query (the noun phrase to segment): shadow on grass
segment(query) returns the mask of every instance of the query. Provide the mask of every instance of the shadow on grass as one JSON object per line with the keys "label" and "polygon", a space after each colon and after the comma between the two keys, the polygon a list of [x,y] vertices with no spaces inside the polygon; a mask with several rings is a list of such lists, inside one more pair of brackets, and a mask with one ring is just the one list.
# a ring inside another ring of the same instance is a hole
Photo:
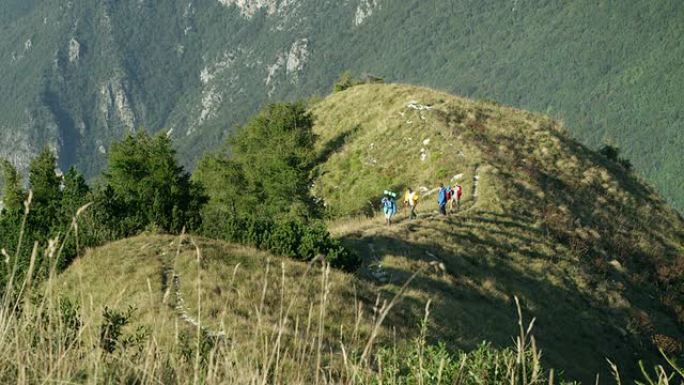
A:
{"label": "shadow on grass", "polygon": [[[567,377],[590,383],[598,372],[604,378],[610,375],[605,357],[620,363],[623,378],[638,378],[637,360],[642,359],[648,364],[660,363],[658,354],[644,337],[627,331],[633,308],[610,307],[600,303],[563,270],[550,263],[548,269],[531,268],[524,263],[542,263],[552,257],[534,248],[539,230],[513,217],[482,213],[471,217],[431,217],[413,221],[398,221],[397,226],[384,232],[357,232],[343,237],[341,242],[361,255],[382,261],[383,269],[389,278],[389,284],[381,286],[388,298],[420,267],[435,260],[443,264],[445,272],[429,271],[414,280],[409,293],[386,320],[401,335],[411,336],[422,318],[427,298],[433,301],[430,335],[434,342],[443,342],[451,349],[473,349],[484,339],[499,347],[509,347],[516,332],[517,319],[512,298],[517,295],[523,301],[526,317],[537,317],[535,335],[544,353],[547,366],[566,370]],[[363,270],[359,274],[362,279],[374,281],[373,275]],[[530,248],[518,251],[520,244],[529,244]],[[520,235],[519,230],[533,234],[529,236]],[[643,300],[632,297],[636,304]],[[501,239],[511,239],[508,244]],[[368,255],[371,249],[376,255]]]}
{"label": "shadow on grass", "polygon": [[321,164],[327,162],[332,155],[342,149],[349,139],[351,137],[362,127],[358,124],[350,129],[342,132],[337,135],[326,143],[316,159],[315,164]]}

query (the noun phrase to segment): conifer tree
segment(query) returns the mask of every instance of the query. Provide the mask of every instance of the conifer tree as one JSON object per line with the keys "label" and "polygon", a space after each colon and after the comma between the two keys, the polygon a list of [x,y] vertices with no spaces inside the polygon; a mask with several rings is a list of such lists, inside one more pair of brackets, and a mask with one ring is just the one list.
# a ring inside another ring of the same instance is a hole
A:
{"label": "conifer tree", "polygon": [[63,178],[63,186],[61,206],[61,216],[64,221],[68,223],[80,207],[87,203],[88,194],[90,190],[82,174],[77,171],[74,167],[71,167],[65,174]]}
{"label": "conifer tree", "polygon": [[318,206],[310,192],[312,181],[312,172],[315,162],[313,119],[303,103],[280,103],[267,106],[246,125],[238,130],[234,136],[229,139],[230,151],[206,156],[198,167],[197,177],[207,189],[208,194],[212,199],[209,210],[226,210],[239,216],[250,216],[274,218],[285,217],[307,219],[319,216]]}
{"label": "conifer tree", "polygon": [[199,224],[199,208],[205,200],[201,188],[190,181],[190,176],[177,162],[170,138],[163,134],[152,137],[143,130],[135,135],[128,135],[121,142],[113,144],[109,153],[109,166],[104,175],[107,186],[103,191],[108,192],[108,198],[101,201],[106,202],[108,206],[117,208],[117,212],[111,213],[110,221],[114,220],[121,235],[131,235],[150,226],[165,232],[179,232],[183,227],[194,228]]}
{"label": "conifer tree", "polygon": [[29,217],[32,231],[42,239],[46,239],[50,234],[51,230],[56,230],[61,221],[59,217],[61,210],[61,200],[62,196],[61,185],[62,180],[56,171],[57,161],[55,155],[50,149],[46,147],[30,162],[29,169],[29,182],[33,197],[30,209],[31,213]]}
{"label": "conifer tree", "polygon": [[2,160],[3,184],[4,182],[3,191],[3,198],[4,214],[9,215],[18,214],[22,211],[22,207],[25,195],[22,185],[21,177],[15,167],[8,160]]}

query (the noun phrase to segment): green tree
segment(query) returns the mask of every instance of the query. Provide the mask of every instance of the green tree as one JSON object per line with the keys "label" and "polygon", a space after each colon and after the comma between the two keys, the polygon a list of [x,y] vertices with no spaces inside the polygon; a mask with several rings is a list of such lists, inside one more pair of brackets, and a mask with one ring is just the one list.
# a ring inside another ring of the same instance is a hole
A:
{"label": "green tree", "polygon": [[[20,175],[16,169],[9,161],[2,160],[3,182],[3,208],[0,214],[0,244],[11,254],[16,250],[20,229],[20,223],[23,211],[23,203],[25,196]],[[9,274],[13,267],[8,263],[0,263],[0,293],[1,295]]]}
{"label": "green tree", "polygon": [[201,161],[196,174],[197,179],[206,187],[210,200],[208,210],[226,211],[239,216],[250,216],[276,218],[286,217],[308,219],[317,217],[320,213],[319,208],[310,192],[312,181],[312,170],[315,164],[315,153],[314,148],[315,136],[312,131],[313,119],[303,103],[280,103],[267,106],[229,139],[230,151],[209,155]]}
{"label": "green tree", "polygon": [[108,168],[104,175],[106,186],[102,191],[107,197],[100,197],[99,201],[106,202],[103,209],[110,210],[107,214],[109,223],[117,222],[116,226],[122,236],[130,235],[149,227],[169,232],[179,232],[183,226],[194,228],[199,225],[199,211],[205,200],[202,188],[191,181],[189,175],[177,162],[170,138],[163,134],[152,137],[143,130],[135,135],[128,134],[121,142],[113,144],[110,149],[108,161]]}
{"label": "green tree", "polygon": [[25,198],[25,192],[22,186],[21,176],[15,167],[8,160],[2,160],[3,184],[3,213],[7,215],[16,214],[20,213],[22,210],[23,202]]}
{"label": "green tree", "polygon": [[90,189],[85,180],[84,176],[73,167],[71,167],[65,174],[63,178],[63,186],[61,206],[61,217],[68,221],[73,217],[78,209],[87,203],[89,193]]}
{"label": "green tree", "polygon": [[52,230],[57,230],[57,226],[61,224],[60,218],[62,193],[61,189],[62,177],[56,173],[57,164],[57,160],[54,154],[50,149],[46,147],[35,158],[31,160],[29,167],[29,183],[33,196],[30,209],[31,213],[29,219],[30,230],[33,234],[36,240],[43,242],[50,234]]}

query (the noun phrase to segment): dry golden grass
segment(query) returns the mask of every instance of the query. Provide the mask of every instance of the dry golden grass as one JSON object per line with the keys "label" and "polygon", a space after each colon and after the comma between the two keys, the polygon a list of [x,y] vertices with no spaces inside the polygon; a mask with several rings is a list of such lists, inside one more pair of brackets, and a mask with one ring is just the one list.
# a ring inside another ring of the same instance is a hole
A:
{"label": "dry golden grass", "polygon": [[[536,319],[525,323],[520,302],[514,298],[518,326],[512,348],[498,350],[483,344],[470,353],[457,353],[429,345],[428,341],[443,334],[431,327],[433,317],[442,320],[432,307],[431,284],[426,286],[426,279],[441,279],[443,283],[451,283],[443,263],[417,260],[411,263],[412,274],[383,287],[373,301],[371,296],[378,291],[362,279],[334,271],[319,261],[305,264],[271,256],[243,247],[185,236],[146,235],[116,242],[87,253],[62,275],[51,274],[47,281],[35,285],[31,268],[25,281],[8,284],[0,309],[0,383],[33,384],[39,383],[130,384],[407,384],[467,384],[500,383],[512,385],[561,384],[554,371],[543,370],[537,340],[530,334]],[[664,385],[675,384],[677,372],[684,380],[684,375],[672,361],[669,368],[657,366],[652,384]],[[411,326],[411,317],[406,315],[418,302],[422,305],[419,323]],[[499,283],[488,277],[481,286],[489,292],[499,292]],[[59,242],[55,240],[45,252],[55,261],[59,256]],[[114,314],[122,314],[126,322],[117,322]],[[12,292],[10,285],[22,290]]]}

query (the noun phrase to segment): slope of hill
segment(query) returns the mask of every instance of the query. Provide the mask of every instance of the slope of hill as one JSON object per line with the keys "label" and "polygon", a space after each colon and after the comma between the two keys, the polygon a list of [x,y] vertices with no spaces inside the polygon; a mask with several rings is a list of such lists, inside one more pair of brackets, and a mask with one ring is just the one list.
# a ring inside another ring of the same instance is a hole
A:
{"label": "slope of hill", "polygon": [[284,0],[243,1],[219,0],[153,2],[133,0],[110,2],[76,0],[65,3],[9,0],[0,4],[0,66],[0,155],[12,158],[21,167],[45,142],[59,150],[62,168],[75,164],[92,176],[103,167],[107,145],[127,131],[144,126],[152,131],[173,129],[186,163],[190,164],[266,101],[327,93],[334,78],[345,69],[373,73],[389,80],[428,85],[474,97],[487,98],[549,114],[566,121],[573,134],[592,147],[606,141],[619,145],[642,173],[680,208],[684,205],[684,182],[679,172],[684,142],[680,104],[684,71],[679,59],[684,53],[678,37],[682,35],[684,7],[680,1],[594,2],[590,1],[529,3],[520,0],[506,5],[498,1],[418,1],[350,0],[346,1]]}
{"label": "slope of hill", "polygon": [[[338,341],[340,324],[353,331],[358,309],[354,305],[354,300],[370,302],[370,285],[336,271],[329,272],[324,290],[321,280],[323,276],[320,267],[276,257],[248,248],[200,238],[161,236],[140,236],[116,242],[90,252],[71,266],[55,284],[55,289],[65,298],[77,301],[83,305],[83,323],[89,325],[88,331],[96,338],[97,326],[102,324],[104,306],[121,311],[133,306],[132,330],[143,325],[163,349],[175,349],[179,333],[194,336],[198,323],[207,336],[222,338],[231,341],[231,348],[246,361],[258,361],[263,351],[252,351],[256,346],[252,343],[254,338],[264,338],[278,328],[285,319],[299,323],[302,334],[287,328],[282,340],[284,345],[295,342],[310,344],[319,325],[319,312],[325,293],[325,316],[323,326],[327,345]],[[368,334],[369,324],[363,321],[353,338],[365,338]],[[246,332],[263,333],[262,335],[250,335]]]}
{"label": "slope of hill", "polygon": [[[383,189],[403,190],[407,185],[425,191],[421,219],[411,222],[400,216],[400,223],[390,228],[379,226],[380,220],[344,220],[333,223],[333,231],[352,247],[369,258],[368,275],[397,285],[419,265],[435,260],[443,263],[447,273],[421,279],[414,293],[417,302],[434,298],[436,335],[458,346],[471,346],[483,338],[505,344],[510,335],[511,313],[500,310],[510,308],[512,295],[519,295],[538,319],[538,338],[549,362],[588,382],[592,373],[605,369],[603,357],[629,363],[635,356],[655,358],[656,346],[681,355],[683,310],[684,222],[651,188],[621,166],[568,138],[563,127],[546,117],[486,102],[474,102],[427,89],[396,85],[362,85],[335,94],[315,105],[316,131],[321,137],[321,155],[327,160],[320,166],[316,189],[333,214],[370,213],[377,209]],[[445,219],[435,215],[434,190],[439,182],[464,186],[463,210]]]}
{"label": "slope of hill", "polygon": [[[416,271],[422,270],[406,291],[402,302],[387,316],[381,335],[399,342],[417,336],[427,301],[432,301],[428,340],[444,343],[449,350],[474,349],[485,339],[498,348],[509,347],[517,326],[514,296],[521,298],[525,313],[537,318],[535,332],[545,366],[564,370],[566,377],[593,384],[595,373],[606,379],[610,372],[604,358],[619,363],[624,380],[640,377],[636,360],[643,359],[648,367],[659,361],[658,347],[677,357],[682,354],[682,263],[684,259],[684,221],[651,188],[613,162],[567,138],[559,124],[543,116],[485,102],[475,102],[427,89],[398,85],[360,85],[332,95],[312,107],[320,142],[320,165],[314,191],[325,200],[331,214],[330,230],[364,258],[365,264],[354,276],[331,272],[329,290],[321,290],[321,274],[305,275],[306,265],[274,258],[267,271],[267,254],[199,238],[200,259],[193,245],[162,236],[143,236],[98,248],[76,262],[58,281],[59,292],[86,305],[88,324],[99,325],[102,307],[136,306],[136,323],[150,328],[161,346],[200,318],[208,333],[226,332],[243,359],[258,363],[259,349],[252,351],[254,338],[242,324],[258,322],[261,328],[277,334],[280,316],[291,299],[293,319],[316,319],[321,301],[327,301],[324,350],[336,351],[342,335],[363,340],[371,327],[365,323],[354,333],[359,304],[367,321],[382,302],[375,302],[376,294],[388,301]],[[402,189],[409,184],[425,190],[418,220],[408,221],[401,213],[392,227],[385,227],[379,217],[348,216],[377,210],[379,196],[385,188]],[[433,188],[438,182],[461,182],[465,192],[462,210],[446,218],[435,215]],[[304,351],[317,340],[305,340]]]}

